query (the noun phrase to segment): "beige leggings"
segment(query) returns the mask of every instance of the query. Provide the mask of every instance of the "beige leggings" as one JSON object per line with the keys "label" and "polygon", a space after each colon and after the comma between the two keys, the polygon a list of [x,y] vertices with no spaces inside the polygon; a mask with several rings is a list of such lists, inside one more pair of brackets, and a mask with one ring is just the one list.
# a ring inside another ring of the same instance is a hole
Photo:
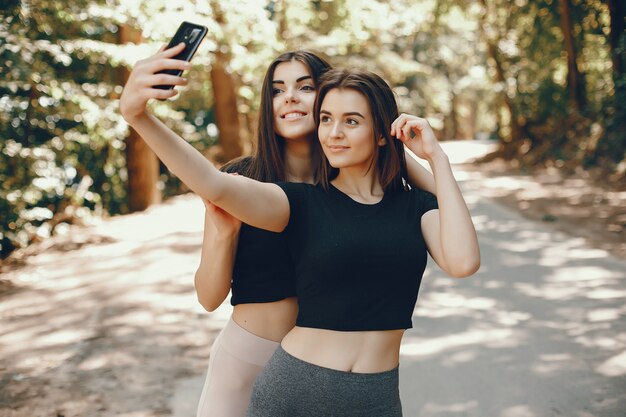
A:
{"label": "beige leggings", "polygon": [[197,417],[244,417],[248,407],[254,382],[277,348],[279,343],[259,337],[242,328],[231,318],[215,340],[211,349],[207,375],[198,406]]}

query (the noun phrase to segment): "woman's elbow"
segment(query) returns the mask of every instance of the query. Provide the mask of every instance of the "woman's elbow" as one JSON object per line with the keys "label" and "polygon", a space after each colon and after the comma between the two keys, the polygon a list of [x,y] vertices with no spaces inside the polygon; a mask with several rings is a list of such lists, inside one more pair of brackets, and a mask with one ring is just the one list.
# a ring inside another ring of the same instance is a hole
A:
{"label": "woman's elbow", "polygon": [[204,297],[199,293],[197,293],[197,297],[198,301],[204,309],[208,312],[213,312],[218,308],[220,307],[223,301],[224,300],[218,300],[217,298],[213,297],[208,297],[204,296]]}
{"label": "woman's elbow", "polygon": [[221,297],[213,291],[208,291],[204,288],[199,288],[197,284],[198,280],[198,276],[196,274],[196,284],[195,288],[198,302],[207,312],[213,312],[220,307],[226,297]]}
{"label": "woman's elbow", "polygon": [[480,267],[480,257],[476,257],[475,259],[469,259],[463,262],[457,262],[454,266],[450,268],[449,274],[455,278],[464,278],[468,277],[472,275],[478,271]]}

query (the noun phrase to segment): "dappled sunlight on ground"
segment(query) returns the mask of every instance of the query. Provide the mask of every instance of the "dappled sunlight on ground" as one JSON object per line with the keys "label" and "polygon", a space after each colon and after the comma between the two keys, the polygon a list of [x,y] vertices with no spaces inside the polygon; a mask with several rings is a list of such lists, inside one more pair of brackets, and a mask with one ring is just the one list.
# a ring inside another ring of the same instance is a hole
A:
{"label": "dappled sunlight on ground", "polygon": [[468,402],[443,405],[429,403],[425,404],[423,412],[424,412],[430,415],[471,415],[472,410],[473,410],[479,405],[477,401],[468,401]]}
{"label": "dappled sunlight on ground", "polygon": [[499,161],[493,161],[479,166],[465,165],[460,173],[463,180],[481,180],[480,196],[494,199],[508,207],[518,210],[527,218],[537,221],[547,222],[551,227],[575,236],[584,238],[591,247],[602,249],[626,260],[626,240],[624,236],[626,229],[626,192],[604,178],[598,178],[585,171],[568,172],[554,168],[538,169],[530,173],[519,172]]}
{"label": "dappled sunlight on ground", "polygon": [[456,333],[450,335],[433,338],[422,339],[406,336],[402,344],[401,351],[401,355],[406,356],[426,356],[469,345],[493,346],[495,344],[499,346],[501,342],[505,341],[505,344],[517,343],[521,340],[510,340],[516,336],[511,329],[473,329],[466,332]]}
{"label": "dappled sunlight on ground", "polygon": [[186,375],[202,375],[206,368],[208,353],[213,339],[228,317],[228,310],[210,316],[198,305],[193,288],[193,277],[199,261],[203,207],[198,197],[189,195],[139,214],[117,218],[89,230],[75,231],[106,236],[100,244],[88,245],[67,252],[67,245],[62,242],[29,259],[23,268],[2,275],[18,285],[18,292],[0,301],[2,328],[0,335],[0,368],[3,372],[3,395],[0,399],[0,408],[10,405],[12,416],[54,415],[79,416],[145,416],[166,415],[170,412],[169,393],[175,389],[176,381]]}
{"label": "dappled sunlight on ground", "polygon": [[604,362],[596,368],[596,372],[600,373],[608,377],[622,376],[626,375],[626,350],[610,358]]}
{"label": "dappled sunlight on ground", "polygon": [[[460,280],[447,277],[431,261],[424,277],[413,319],[413,329],[407,330],[401,349],[401,389],[406,415],[423,417],[450,416],[544,417],[548,415],[621,417],[620,412],[626,408],[626,264],[612,257],[606,250],[589,248],[583,238],[573,238],[557,231],[549,224],[533,223],[501,207],[488,204],[488,200],[467,198],[479,235],[483,265],[475,276]],[[474,196],[483,190],[480,178],[467,174],[462,181],[465,195]]]}

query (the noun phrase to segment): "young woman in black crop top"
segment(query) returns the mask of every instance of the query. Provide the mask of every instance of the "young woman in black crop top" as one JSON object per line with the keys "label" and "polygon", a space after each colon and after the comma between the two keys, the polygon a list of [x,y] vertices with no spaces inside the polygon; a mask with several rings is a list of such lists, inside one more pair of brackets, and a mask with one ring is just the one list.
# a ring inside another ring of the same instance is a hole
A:
{"label": "young woman in black crop top", "polygon": [[[316,104],[319,140],[327,160],[321,165],[321,185],[278,184],[284,194],[270,195],[270,188],[255,197],[264,198],[275,207],[287,197],[289,216],[275,227],[284,227],[289,242],[304,239],[298,246],[290,245],[296,270],[299,313],[295,328],[285,336],[281,345],[255,383],[248,417],[288,416],[360,416],[397,417],[402,415],[398,387],[398,366],[400,342],[405,329],[411,327],[411,318],[425,264],[427,250],[442,269],[455,278],[469,276],[478,269],[480,260],[477,238],[468,210],[452,174],[448,159],[439,146],[427,121],[410,115],[398,115],[395,100],[389,86],[373,73],[331,70],[322,79]],[[401,142],[430,164],[435,177],[437,197],[417,189],[407,190],[402,179],[405,172]],[[279,216],[269,215],[258,220],[269,224]],[[235,212],[229,197],[219,196]]]}
{"label": "young woman in black crop top", "polygon": [[[197,413],[198,417],[242,417],[247,407],[253,380],[296,320],[297,309],[293,266],[288,255],[285,242],[281,235],[244,225],[239,233],[240,222],[216,206],[204,200],[207,206],[201,264],[196,274],[195,283],[199,301],[209,311],[215,310],[224,300],[232,286],[231,302],[234,306],[233,316],[213,344],[208,372]],[[315,181],[313,164],[319,160],[311,152],[311,140],[316,141],[316,127],[312,117],[318,77],[328,68],[328,64],[310,52],[298,51],[282,54],[269,65],[262,89],[257,148],[254,156],[233,161],[223,169],[266,182],[286,181],[311,182]],[[175,94],[175,91],[154,90],[149,87],[156,71],[185,63],[168,60],[169,55],[176,54],[178,49],[173,48],[138,63],[125,87],[121,105],[123,115],[132,125],[137,121],[150,129],[141,131],[149,144],[151,140],[149,131],[164,131],[179,152],[188,150],[176,135],[160,124],[145,111],[146,100]],[[408,170],[411,183],[425,189],[434,190],[433,177],[413,160]]]}

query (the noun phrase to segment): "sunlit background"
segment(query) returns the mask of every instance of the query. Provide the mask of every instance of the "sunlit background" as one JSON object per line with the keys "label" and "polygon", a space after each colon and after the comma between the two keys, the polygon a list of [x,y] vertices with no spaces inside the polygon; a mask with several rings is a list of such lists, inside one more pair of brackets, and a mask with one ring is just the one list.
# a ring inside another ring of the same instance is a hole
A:
{"label": "sunlit background", "polygon": [[[63,416],[182,417],[194,414],[212,341],[231,313],[228,303],[209,315],[198,305],[192,284],[202,239],[203,204],[192,194],[168,198],[189,191],[163,167],[119,115],[118,100],[132,66],[167,42],[183,20],[210,28],[187,73],[190,84],[175,101],[150,104],[154,113],[217,164],[252,151],[263,74],[273,58],[286,50],[311,49],[335,65],[371,69],[392,83],[402,111],[427,117],[449,155],[478,231],[482,255],[481,271],[467,280],[451,280],[430,264],[424,277],[414,317],[401,348],[401,394],[406,417],[623,417],[626,404],[626,263],[613,255],[626,252],[626,160],[626,4],[621,0],[587,0],[199,1],[193,0],[27,1],[3,0],[0,18],[0,262],[4,262],[0,282],[0,417]],[[502,160],[509,175],[491,175],[484,166]],[[458,165],[491,152],[482,165]],[[514,194],[513,211],[497,204]]]}

